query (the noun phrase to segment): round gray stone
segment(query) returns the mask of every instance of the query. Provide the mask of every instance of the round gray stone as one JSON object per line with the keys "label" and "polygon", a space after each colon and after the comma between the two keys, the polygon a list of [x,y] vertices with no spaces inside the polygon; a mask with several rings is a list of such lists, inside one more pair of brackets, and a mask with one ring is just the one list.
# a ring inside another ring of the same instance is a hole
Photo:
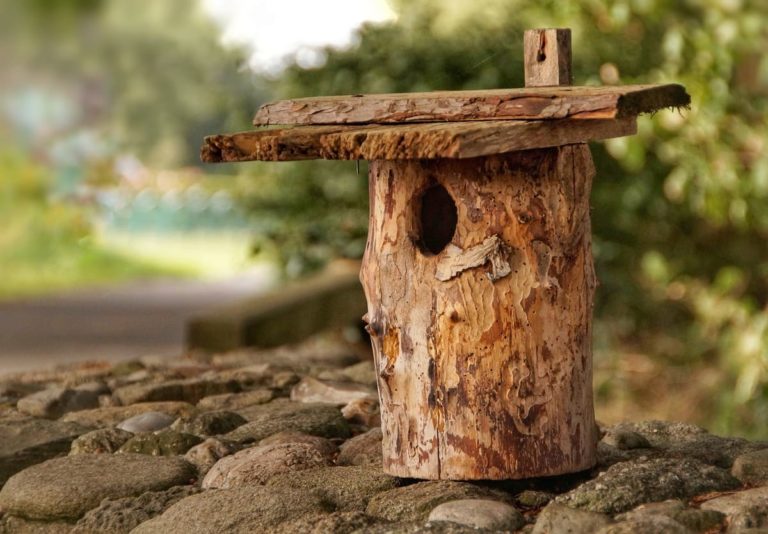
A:
{"label": "round gray stone", "polygon": [[127,431],[115,428],[105,428],[89,432],[79,437],[72,442],[70,453],[71,455],[80,454],[114,453],[127,441],[133,437],[132,433]]}
{"label": "round gray stone", "polygon": [[622,450],[629,450],[643,448],[651,448],[650,442],[642,434],[630,430],[626,430],[619,428],[609,428],[601,440],[607,444]]}
{"label": "round gray stone", "polygon": [[283,431],[263,439],[259,442],[259,446],[288,443],[306,443],[316,448],[319,452],[325,456],[332,457],[338,452],[338,448],[334,442],[326,438],[311,435],[300,432],[292,431]]}
{"label": "round gray stone", "polygon": [[377,427],[381,427],[381,411],[378,399],[358,399],[349,402],[341,408],[341,412],[345,419],[351,423],[369,428]]}
{"label": "round gray stone", "polygon": [[145,369],[145,366],[138,360],[127,360],[117,363],[113,366],[110,374],[113,376],[118,377],[129,375],[135,372],[140,371]]}
{"label": "round gray stone", "polygon": [[518,505],[528,508],[541,508],[547,505],[556,496],[553,494],[548,492],[536,490],[524,490],[516,496],[515,501]]}
{"label": "round gray stone", "polygon": [[99,407],[99,393],[85,389],[72,389],[55,386],[24,397],[18,401],[17,408],[20,412],[37,417],[52,419],[57,419],[69,412]]}
{"label": "round gray stone", "polygon": [[10,478],[0,492],[0,507],[7,513],[33,519],[75,519],[96,506],[105,498],[117,498],[138,495],[147,491],[162,490],[178,485],[188,484],[196,474],[193,466],[181,459],[132,454],[98,455],[77,455],[54,459],[30,467]]}
{"label": "round gray stone", "polygon": [[370,385],[375,388],[376,386],[376,374],[373,359],[368,359],[347,367],[342,370],[342,373],[348,377],[352,381]]}
{"label": "round gray stone", "polygon": [[689,508],[683,501],[674,499],[659,502],[655,502],[641,505],[629,512],[618,515],[615,519],[622,521],[642,520],[649,515],[662,515],[671,518],[687,528],[695,532],[706,532],[721,527],[726,515],[713,510]]}
{"label": "round gray stone", "polygon": [[248,421],[240,415],[236,413],[228,411],[214,411],[203,413],[180,417],[170,426],[175,430],[186,433],[206,437],[219,435],[227,433],[245,424]]}
{"label": "round gray stone", "polygon": [[687,508],[672,516],[672,519],[689,529],[695,532],[709,532],[721,527],[725,520],[725,515],[714,510],[704,510],[693,508]]}
{"label": "round gray stone", "polygon": [[117,499],[104,499],[98,507],[86,513],[77,523],[71,534],[122,534],[127,533],[140,524],[159,515],[172,505],[184,498],[199,492],[199,488],[192,486],[177,486],[164,491],[153,491],[144,493],[137,497],[128,497]]}
{"label": "round gray stone", "polygon": [[629,512],[617,516],[617,519],[629,519],[639,515],[663,515],[674,518],[674,516],[687,508],[686,504],[682,500],[676,499],[669,499],[664,501],[652,502],[640,505]]}
{"label": "round gray stone", "polygon": [[296,431],[328,438],[348,438],[351,433],[349,425],[342,415],[339,409],[334,406],[325,404],[308,404],[278,399],[264,405],[256,405],[237,411],[250,422],[225,435],[227,439],[244,443],[250,443],[257,442],[269,436],[282,431]]}
{"label": "round gray stone", "polygon": [[0,486],[5,483],[8,478],[27,467],[62,454],[66,454],[75,438],[90,430],[77,424],[40,419],[20,415],[0,420]]}
{"label": "round gray stone", "polygon": [[258,388],[253,390],[241,393],[229,393],[214,395],[201,399],[197,405],[197,409],[209,411],[234,410],[244,408],[250,406],[267,403],[275,398],[275,391],[269,388]]}
{"label": "round gray stone", "polygon": [[525,524],[525,520],[521,513],[511,505],[497,501],[485,499],[462,499],[443,503],[434,508],[428,516],[428,521],[433,522],[441,521],[461,524],[476,528],[484,528],[494,530],[517,530]]}
{"label": "round gray stone", "polygon": [[300,487],[314,492],[323,497],[325,501],[333,504],[337,511],[364,511],[371,497],[379,493],[390,490],[400,485],[400,479],[386,474],[379,467],[365,466],[334,466],[282,473],[269,479],[266,485],[289,488],[294,487]]}
{"label": "round gray stone", "polygon": [[719,512],[728,516],[728,523],[733,529],[760,528],[768,528],[768,485],[714,498],[701,504],[701,510],[711,510]]}
{"label": "round gray stone", "polygon": [[[747,452],[765,448],[766,444],[754,443],[741,438],[720,437],[712,434],[700,427],[691,424],[662,421],[646,421],[635,423],[621,423],[607,429],[606,434],[617,431],[626,432],[633,432],[645,438],[654,450],[650,451],[636,451],[644,454],[672,458],[695,459],[711,465],[730,469],[736,457]],[[635,449],[627,449],[622,452],[635,452]]]}
{"label": "round gray stone", "polygon": [[231,442],[212,437],[195,446],[188,450],[184,456],[185,459],[196,467],[201,478],[222,458],[230,455],[240,450],[239,446]]}
{"label": "round gray stone", "polygon": [[142,402],[165,401],[181,401],[195,404],[204,397],[218,394],[236,392],[240,391],[241,387],[235,380],[209,380],[193,378],[181,380],[168,380],[156,383],[142,384],[132,384],[118,388],[113,394],[119,400],[122,405],[129,405]]}
{"label": "round gray stone", "polygon": [[611,518],[605,514],[576,509],[553,502],[547,505],[539,514],[533,529],[532,534],[590,534],[611,523]]}
{"label": "round gray stone", "polygon": [[323,403],[343,405],[355,400],[364,399],[376,399],[376,390],[361,383],[321,380],[311,377],[304,377],[292,388],[290,397],[292,401],[308,403]]}
{"label": "round gray stone", "polygon": [[65,521],[42,521],[30,520],[16,516],[4,516],[0,521],[0,533],[7,534],[71,534],[73,527],[72,523]]}
{"label": "round gray stone", "polygon": [[708,492],[730,490],[740,487],[741,483],[725,470],[693,459],[683,458],[655,458],[623,462],[613,465],[597,477],[558,497],[556,502],[577,508],[598,512],[613,514],[624,512],[644,503],[672,499],[688,499]]}
{"label": "round gray stone", "polygon": [[742,482],[753,485],[764,485],[768,484],[768,448],[743,454],[737,457],[734,462],[731,473]]}
{"label": "round gray stone", "polygon": [[644,515],[611,524],[604,527],[596,531],[597,534],[657,534],[661,533],[668,534],[693,534],[693,532],[678,522],[664,515]]}
{"label": "round gray stone", "polygon": [[483,499],[508,500],[509,496],[505,493],[470,483],[443,480],[421,482],[379,493],[372,497],[366,509],[369,515],[390,521],[406,522],[411,521],[425,521],[433,509],[442,503],[454,500],[479,498]]}
{"label": "round gray stone", "polygon": [[337,461],[338,465],[382,465],[383,458],[382,445],[382,431],[380,427],[376,427],[368,431],[352,438],[344,442],[340,447],[340,452]]}
{"label": "round gray stone", "polygon": [[230,488],[245,485],[264,484],[272,477],[278,474],[290,471],[296,471],[329,465],[331,460],[324,456],[313,446],[302,443],[287,443],[249,448],[223,458],[216,463],[206,475],[201,486],[206,489],[215,488]]}
{"label": "round gray stone", "polygon": [[190,434],[183,433],[168,429],[155,433],[145,433],[136,435],[127,441],[120,447],[119,452],[124,453],[135,453],[152,455],[157,456],[166,456],[183,455],[190,449],[203,441],[200,437]]}
{"label": "round gray stone", "polygon": [[283,523],[269,534],[295,534],[299,533],[314,534],[350,534],[357,531],[368,532],[369,528],[377,522],[375,518],[369,516],[362,512],[357,511],[337,512],[327,514],[318,514],[308,515],[301,518]]}
{"label": "round gray stone", "polygon": [[83,410],[66,414],[60,421],[73,422],[92,428],[97,427],[114,426],[134,416],[153,411],[173,416],[174,420],[181,415],[193,412],[194,408],[191,404],[183,402],[170,401],[166,402],[151,402],[134,404],[129,406],[106,406],[89,410]]}
{"label": "round gray stone", "polygon": [[[386,522],[380,522],[367,527],[361,528],[353,531],[349,534],[497,534],[499,531],[484,529],[480,529],[456,523],[442,522],[403,521],[394,523]],[[522,533],[527,534],[524,529]]]}
{"label": "round gray stone", "polygon": [[317,514],[328,511],[327,506],[317,495],[299,488],[290,489],[260,486],[245,486],[224,490],[212,490],[183,499],[169,508],[161,515],[138,526],[131,534],[219,534],[225,532],[229,534],[271,532],[281,523],[313,514]]}
{"label": "round gray stone", "polygon": [[133,433],[154,432],[167,428],[174,422],[175,418],[168,414],[156,411],[149,411],[151,412],[142,413],[128,418],[117,425],[117,428],[123,430]]}

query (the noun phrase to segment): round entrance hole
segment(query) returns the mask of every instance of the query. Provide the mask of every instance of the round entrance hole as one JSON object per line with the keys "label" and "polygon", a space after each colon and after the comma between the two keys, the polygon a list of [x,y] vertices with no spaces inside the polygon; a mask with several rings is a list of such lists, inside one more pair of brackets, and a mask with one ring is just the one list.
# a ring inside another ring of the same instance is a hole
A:
{"label": "round entrance hole", "polygon": [[457,222],[457,210],[455,202],[447,190],[441,184],[434,184],[424,191],[421,197],[419,212],[420,242],[423,251],[433,254],[438,254],[449,244],[455,233]]}

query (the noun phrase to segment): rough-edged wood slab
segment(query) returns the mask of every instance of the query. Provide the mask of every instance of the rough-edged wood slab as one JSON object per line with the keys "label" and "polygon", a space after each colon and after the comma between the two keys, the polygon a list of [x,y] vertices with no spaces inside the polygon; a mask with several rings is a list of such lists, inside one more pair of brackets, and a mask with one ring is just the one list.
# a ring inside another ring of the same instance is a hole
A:
{"label": "rough-edged wood slab", "polygon": [[668,107],[689,106],[690,98],[683,86],[675,84],[659,85],[638,85],[591,87],[582,86],[564,87],[531,87],[514,89],[342,96],[336,96],[276,101],[261,106],[254,119],[254,125],[300,125],[390,123],[516,119],[560,119],[564,118],[593,119],[626,118]]}
{"label": "rough-edged wood slab", "polygon": [[311,126],[242,132],[229,135],[217,135],[206,137],[200,156],[204,162],[281,161],[315,159],[372,160],[467,158],[515,151],[564,145],[636,134],[635,118],[582,121],[567,119],[552,121],[497,121],[398,125],[338,126]]}

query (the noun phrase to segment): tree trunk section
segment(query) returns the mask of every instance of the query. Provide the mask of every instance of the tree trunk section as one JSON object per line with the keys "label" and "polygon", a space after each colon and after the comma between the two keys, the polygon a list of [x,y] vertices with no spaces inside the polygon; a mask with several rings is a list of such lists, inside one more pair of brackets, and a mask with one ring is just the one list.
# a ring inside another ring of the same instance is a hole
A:
{"label": "tree trunk section", "polygon": [[515,479],[553,475],[588,469],[595,464],[596,436],[592,396],[591,323],[595,279],[591,250],[589,196],[594,169],[587,144],[581,144],[468,159],[373,161],[370,166],[370,226],[361,277],[368,303],[367,317],[375,355],[382,415],[384,470],[391,475],[425,479]]}

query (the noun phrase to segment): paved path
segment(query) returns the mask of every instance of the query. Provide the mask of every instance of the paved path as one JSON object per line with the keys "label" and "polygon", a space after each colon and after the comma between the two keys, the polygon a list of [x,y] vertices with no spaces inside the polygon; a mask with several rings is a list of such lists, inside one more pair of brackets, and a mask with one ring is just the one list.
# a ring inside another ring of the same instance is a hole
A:
{"label": "paved path", "polygon": [[0,374],[31,369],[49,367],[61,363],[82,360],[107,360],[112,361],[151,354],[168,355],[179,354],[183,349],[185,320],[198,312],[264,291],[269,287],[271,278],[265,270],[260,270],[222,281],[193,281],[157,280],[101,289],[96,289],[65,295],[0,304]]}

